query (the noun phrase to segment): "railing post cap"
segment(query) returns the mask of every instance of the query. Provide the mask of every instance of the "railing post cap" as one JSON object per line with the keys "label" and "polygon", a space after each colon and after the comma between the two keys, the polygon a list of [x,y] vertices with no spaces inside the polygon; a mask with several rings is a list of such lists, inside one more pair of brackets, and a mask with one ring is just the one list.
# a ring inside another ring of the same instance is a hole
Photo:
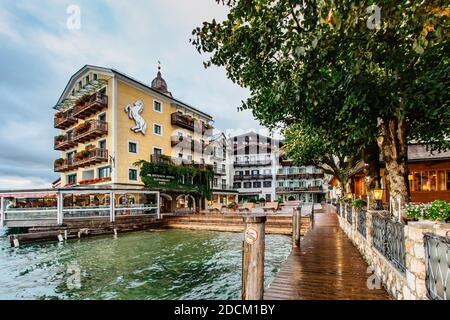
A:
{"label": "railing post cap", "polygon": [[268,216],[259,214],[257,215],[245,215],[244,214],[243,219],[245,223],[262,223],[266,222]]}

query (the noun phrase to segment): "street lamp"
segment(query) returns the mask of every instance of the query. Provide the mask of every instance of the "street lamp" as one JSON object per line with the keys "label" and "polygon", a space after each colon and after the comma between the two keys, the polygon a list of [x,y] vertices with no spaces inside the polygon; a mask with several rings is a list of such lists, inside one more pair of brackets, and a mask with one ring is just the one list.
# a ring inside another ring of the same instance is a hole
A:
{"label": "street lamp", "polygon": [[378,188],[373,190],[373,197],[375,201],[375,210],[382,210],[382,205],[383,193],[383,189],[380,189]]}

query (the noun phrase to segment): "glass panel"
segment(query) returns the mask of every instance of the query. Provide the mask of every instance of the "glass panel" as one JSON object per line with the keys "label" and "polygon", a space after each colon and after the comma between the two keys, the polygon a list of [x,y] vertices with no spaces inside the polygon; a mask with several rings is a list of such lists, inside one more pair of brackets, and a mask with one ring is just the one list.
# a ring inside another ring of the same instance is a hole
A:
{"label": "glass panel", "polygon": [[428,176],[428,171],[423,171],[422,174],[421,184],[422,186],[422,191],[430,191],[430,188]]}
{"label": "glass panel", "polygon": [[416,191],[421,191],[421,173],[419,172],[414,172],[413,174],[414,178],[413,183],[413,190]]}
{"label": "glass panel", "polygon": [[157,194],[137,193],[127,193],[125,194],[116,194],[116,209],[115,214],[121,216],[134,215],[138,215],[157,214]]}
{"label": "glass panel", "polygon": [[446,183],[445,171],[438,171],[438,189],[436,190],[440,191],[444,191],[446,190],[446,186],[445,181]]}
{"label": "glass panel", "polygon": [[79,218],[88,217],[101,216],[105,217],[110,215],[109,207],[110,201],[108,193],[89,194],[63,194],[63,210],[64,218]]}
{"label": "glass panel", "polygon": [[430,171],[429,174],[429,181],[430,191],[436,191],[437,185],[437,175],[436,171]]}

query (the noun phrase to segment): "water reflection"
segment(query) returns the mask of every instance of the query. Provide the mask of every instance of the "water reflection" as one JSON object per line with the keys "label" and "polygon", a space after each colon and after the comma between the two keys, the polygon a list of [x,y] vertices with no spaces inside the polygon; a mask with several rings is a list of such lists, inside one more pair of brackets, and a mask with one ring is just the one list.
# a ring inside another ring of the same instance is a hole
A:
{"label": "water reflection", "polygon": [[[0,230],[0,299],[238,299],[240,290],[241,234],[203,231],[194,231],[174,230],[158,232],[144,232],[121,235],[115,239],[111,236],[71,241],[63,244],[39,244],[10,249],[5,229]],[[289,253],[290,247],[290,238],[284,236],[268,235],[266,246],[266,285],[269,283]]]}

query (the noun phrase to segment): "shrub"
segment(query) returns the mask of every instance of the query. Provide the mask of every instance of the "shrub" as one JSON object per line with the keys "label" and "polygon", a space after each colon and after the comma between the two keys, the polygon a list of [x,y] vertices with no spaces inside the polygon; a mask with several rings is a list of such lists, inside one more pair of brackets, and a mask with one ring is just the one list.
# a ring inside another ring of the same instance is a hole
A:
{"label": "shrub", "polygon": [[228,204],[228,209],[233,209],[236,205],[236,203],[234,202],[232,202]]}
{"label": "shrub", "polygon": [[259,201],[261,203],[265,203],[266,202],[265,198],[260,198]]}
{"label": "shrub", "polygon": [[284,202],[282,198],[283,197],[279,197],[276,202],[279,202],[277,203],[282,204]]}
{"label": "shrub", "polygon": [[409,204],[406,208],[407,217],[414,220],[422,219],[434,221],[447,220],[450,218],[450,204],[442,200],[436,200],[430,204],[418,204],[420,205]]}
{"label": "shrub", "polygon": [[288,201],[295,201],[295,197],[291,196],[289,196],[288,199]]}
{"label": "shrub", "polygon": [[427,210],[427,214],[426,218],[430,220],[436,221],[443,220],[450,218],[450,204],[442,200],[434,200],[436,201],[432,202],[431,207]]}
{"label": "shrub", "polygon": [[360,199],[357,199],[352,202],[352,206],[355,208],[361,208],[366,204],[364,200]]}

